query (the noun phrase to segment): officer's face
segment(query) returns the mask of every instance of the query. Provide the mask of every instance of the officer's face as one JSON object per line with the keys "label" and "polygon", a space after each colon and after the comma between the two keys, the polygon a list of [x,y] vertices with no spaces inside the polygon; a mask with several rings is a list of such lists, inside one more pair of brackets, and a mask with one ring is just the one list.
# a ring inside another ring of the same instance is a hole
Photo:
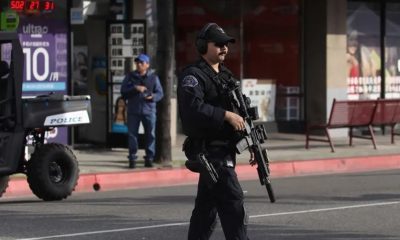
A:
{"label": "officer's face", "polygon": [[222,43],[208,42],[207,51],[207,52],[204,57],[210,61],[212,63],[222,63],[225,59],[226,56],[228,52],[228,43]]}

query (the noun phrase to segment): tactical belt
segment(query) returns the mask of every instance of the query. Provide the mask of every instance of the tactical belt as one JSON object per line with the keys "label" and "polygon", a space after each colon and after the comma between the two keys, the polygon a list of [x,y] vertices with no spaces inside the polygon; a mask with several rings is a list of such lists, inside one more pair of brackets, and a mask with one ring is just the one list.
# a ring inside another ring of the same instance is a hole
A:
{"label": "tactical belt", "polygon": [[[217,171],[219,166],[224,166],[234,168],[234,161],[226,159],[222,159],[222,161],[211,161],[207,159],[206,152],[207,154],[206,144],[207,144],[205,140],[193,139],[187,138],[183,145],[183,150],[188,158],[188,159],[185,163],[186,168],[187,168],[191,171],[196,172],[201,174],[206,183],[210,188],[214,186],[218,181],[219,176]],[[219,147],[226,146],[228,142],[224,141],[214,141],[207,146]]]}
{"label": "tactical belt", "polygon": [[[225,147],[230,145],[231,143],[231,141],[227,140],[203,140],[197,139],[192,141],[195,147],[198,147],[198,149],[203,149],[204,152],[207,152],[207,148],[214,147]],[[218,161],[223,163],[222,164],[222,165],[228,167],[234,167],[234,161],[232,160],[223,159]]]}

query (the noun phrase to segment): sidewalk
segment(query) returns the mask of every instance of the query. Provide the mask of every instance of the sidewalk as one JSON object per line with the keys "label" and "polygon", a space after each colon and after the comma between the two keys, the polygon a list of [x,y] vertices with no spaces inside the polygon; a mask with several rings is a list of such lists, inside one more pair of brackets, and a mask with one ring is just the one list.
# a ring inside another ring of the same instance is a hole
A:
{"label": "sidewalk", "polygon": [[[370,140],[354,139],[352,147],[348,146],[348,138],[339,138],[333,139],[337,151],[332,153],[328,143],[316,142],[310,142],[310,150],[305,150],[305,135],[298,134],[270,133],[268,142],[264,143],[269,152],[271,174],[272,178],[310,174],[320,174],[344,172],[365,171],[400,168],[400,138],[396,139],[398,143],[390,144],[390,134],[383,135],[379,133],[376,134],[377,150],[374,149]],[[128,169],[127,149],[109,149],[73,150],[78,159],[81,173],[76,191],[81,192],[130,188],[136,188],[191,184],[196,184],[198,175],[189,171],[184,168],[185,155],[181,150],[184,135],[178,135],[176,144],[172,149],[172,166],[163,166],[156,163],[153,169],[143,168],[144,163],[142,159],[144,151],[140,150],[138,154],[139,160],[136,169]],[[249,154],[246,152],[238,156],[237,172],[240,180],[258,179],[256,168],[248,165]],[[13,177],[4,196],[15,196],[31,194],[25,178]]]}

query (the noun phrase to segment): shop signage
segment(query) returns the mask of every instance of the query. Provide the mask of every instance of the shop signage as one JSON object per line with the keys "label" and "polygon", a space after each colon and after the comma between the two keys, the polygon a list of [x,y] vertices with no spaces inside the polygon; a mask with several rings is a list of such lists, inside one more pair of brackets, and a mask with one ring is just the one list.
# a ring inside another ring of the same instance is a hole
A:
{"label": "shop signage", "polygon": [[9,9],[18,12],[30,14],[41,13],[46,12],[50,12],[54,11],[56,5],[55,5],[54,1],[44,0],[38,1],[40,0],[10,0],[9,5]]}
{"label": "shop signage", "polygon": [[[31,16],[21,15],[18,31],[24,55],[23,89],[23,96],[28,97],[47,94],[52,92],[58,94],[67,94],[68,78],[68,34],[66,13],[54,15],[56,14],[37,15]],[[68,143],[68,129],[64,127],[55,127],[52,131],[46,134],[46,141],[64,143]]]}
{"label": "shop signage", "polygon": [[1,13],[1,24],[0,29],[3,31],[15,31],[18,27],[19,21],[19,17],[17,13],[13,11],[6,11]]}
{"label": "shop signage", "polygon": [[276,85],[274,80],[266,79],[242,79],[242,91],[251,101],[251,106],[259,107],[258,108],[259,121],[275,121],[275,115],[274,111],[275,107]]}
{"label": "shop signage", "polygon": [[26,21],[21,23],[20,32],[20,38],[23,49],[25,60],[25,65],[23,89],[24,93],[35,92],[40,92],[44,93],[55,92],[61,92],[65,93],[67,89],[67,38],[66,27],[56,21],[40,21],[28,22]]}
{"label": "shop signage", "polygon": [[70,15],[70,20],[71,24],[83,24],[84,22],[83,8],[71,8]]}

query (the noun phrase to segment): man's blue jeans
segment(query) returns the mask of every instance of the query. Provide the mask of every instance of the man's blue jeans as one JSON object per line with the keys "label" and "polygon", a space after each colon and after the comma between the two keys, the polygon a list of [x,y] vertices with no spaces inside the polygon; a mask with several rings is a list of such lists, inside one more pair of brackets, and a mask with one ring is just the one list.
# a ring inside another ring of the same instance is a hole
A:
{"label": "man's blue jeans", "polygon": [[137,157],[138,143],[139,130],[140,122],[142,122],[144,128],[145,142],[145,154],[146,152],[145,160],[153,161],[155,154],[155,133],[156,115],[154,112],[153,114],[143,115],[136,115],[134,114],[128,115],[128,135],[129,153],[128,157],[130,161],[134,161]]}

